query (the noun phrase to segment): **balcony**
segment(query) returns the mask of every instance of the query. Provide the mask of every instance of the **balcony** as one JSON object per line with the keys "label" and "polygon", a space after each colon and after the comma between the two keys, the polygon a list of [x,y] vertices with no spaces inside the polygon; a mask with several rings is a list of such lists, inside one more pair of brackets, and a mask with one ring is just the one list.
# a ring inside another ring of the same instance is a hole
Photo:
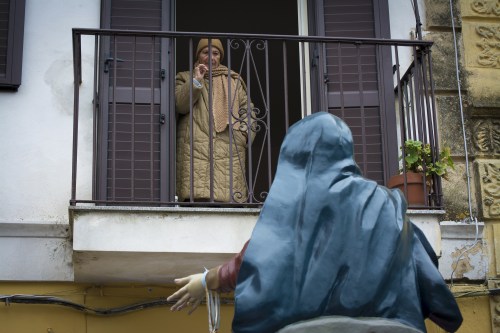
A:
{"label": "balcony", "polygon": [[[280,145],[289,126],[306,115],[322,109],[340,117],[351,127],[355,143],[355,159],[365,176],[383,185],[399,170],[399,147],[404,139],[418,139],[431,145],[433,151],[438,151],[430,51],[431,42],[419,41],[294,36],[73,29],[74,74],[73,173],[70,206],[76,281],[165,281],[177,276],[197,272],[204,266],[220,263],[237,252],[248,238],[273,181]],[[209,48],[213,48],[213,37],[222,40],[224,51],[223,64],[236,75],[235,85],[227,84],[227,97],[243,90],[246,95],[236,106],[228,101],[228,114],[222,132],[215,127],[213,104],[214,85],[208,79],[206,136],[215,138],[202,143],[206,164],[201,175],[196,165],[196,155],[200,150],[193,128],[198,120],[193,105],[195,93],[190,80],[185,98],[189,101],[182,115],[176,111],[176,73],[183,71],[193,78],[196,44],[200,38],[209,38]],[[411,207],[435,215],[441,212],[441,183],[435,178],[433,189],[425,192],[424,205]],[[221,182],[218,151],[222,144],[228,155]],[[183,134],[177,133],[181,122],[189,124]],[[205,184],[202,195],[196,189],[200,180]],[[178,151],[181,138],[186,148]],[[179,167],[179,158],[185,163]]]}

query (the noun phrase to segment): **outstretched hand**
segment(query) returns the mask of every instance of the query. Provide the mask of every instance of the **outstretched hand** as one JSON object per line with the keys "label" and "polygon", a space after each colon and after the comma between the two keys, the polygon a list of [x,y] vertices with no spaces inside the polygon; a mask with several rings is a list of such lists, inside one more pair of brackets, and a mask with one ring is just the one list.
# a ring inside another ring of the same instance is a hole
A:
{"label": "outstretched hand", "polygon": [[177,279],[173,280],[176,284],[182,286],[178,291],[168,297],[167,301],[178,301],[169,309],[172,311],[179,311],[187,306],[192,308],[187,312],[190,314],[195,311],[203,299],[205,295],[205,289],[202,284],[203,273],[200,273]]}

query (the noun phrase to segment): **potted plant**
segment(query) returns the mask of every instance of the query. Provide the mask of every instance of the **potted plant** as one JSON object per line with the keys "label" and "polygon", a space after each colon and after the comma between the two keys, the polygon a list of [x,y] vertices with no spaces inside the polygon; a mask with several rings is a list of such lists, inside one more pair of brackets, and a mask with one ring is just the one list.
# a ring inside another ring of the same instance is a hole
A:
{"label": "potted plant", "polygon": [[[404,144],[404,160],[402,155],[399,159],[403,159],[406,173],[398,175],[391,177],[388,183],[388,187],[393,188],[400,188],[405,194],[410,205],[425,205],[425,199],[428,195],[424,195],[424,187],[423,183],[425,178],[428,192],[430,192],[433,184],[432,180],[436,176],[446,179],[449,168],[454,169],[454,164],[451,156],[449,147],[443,148],[433,160],[432,151],[429,144],[424,144],[420,141],[416,140],[406,140]],[[406,190],[405,187],[405,175],[406,177]],[[403,153],[403,146],[400,148]]]}

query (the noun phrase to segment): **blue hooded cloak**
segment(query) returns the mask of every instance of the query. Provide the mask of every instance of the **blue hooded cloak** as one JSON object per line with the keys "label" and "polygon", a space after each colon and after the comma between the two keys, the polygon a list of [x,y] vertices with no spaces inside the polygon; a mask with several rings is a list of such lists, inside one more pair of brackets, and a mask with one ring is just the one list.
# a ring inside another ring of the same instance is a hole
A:
{"label": "blue hooded cloak", "polygon": [[454,331],[460,326],[462,318],[455,300],[436,267],[437,260],[429,244],[419,229],[406,219],[406,203],[399,190],[389,190],[373,181],[363,178],[353,158],[353,142],[350,130],[342,120],[328,113],[320,112],[307,117],[291,127],[282,145],[275,179],[246,250],[238,276],[235,294],[235,314],[232,327],[235,333],[254,332],[275,332],[288,324],[321,316],[378,317],[392,319],[425,332],[424,320],[427,316],[448,331]]}

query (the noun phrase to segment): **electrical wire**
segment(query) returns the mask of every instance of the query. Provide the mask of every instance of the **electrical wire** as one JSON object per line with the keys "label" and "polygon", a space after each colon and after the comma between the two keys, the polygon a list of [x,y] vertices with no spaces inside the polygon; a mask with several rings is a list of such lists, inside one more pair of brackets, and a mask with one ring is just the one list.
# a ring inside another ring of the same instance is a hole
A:
{"label": "electrical wire", "polygon": [[[161,298],[149,301],[127,305],[126,306],[111,308],[93,308],[57,297],[51,296],[32,295],[24,294],[17,294],[13,295],[0,295],[0,302],[4,302],[6,306],[14,303],[27,304],[47,304],[64,306],[88,314],[103,316],[110,316],[124,314],[141,310],[175,304],[175,301],[167,301],[166,298]],[[225,298],[220,298],[220,304],[234,304],[232,300]]]}
{"label": "electrical wire", "polygon": [[463,292],[457,292],[453,293],[454,297],[457,298],[473,297],[484,296],[490,296],[499,295],[500,293],[500,289],[494,289],[486,290],[488,289],[484,290],[473,291]]}
{"label": "electrical wire", "polygon": [[[455,65],[455,69],[459,101],[459,106],[461,118],[462,133],[463,137],[465,158],[465,163],[467,186],[469,217],[469,223],[474,221],[475,227],[475,239],[473,243],[462,251],[455,261],[456,263],[450,277],[451,285],[453,285],[453,276],[458,266],[458,264],[464,255],[475,247],[479,240],[479,229],[477,217],[473,216],[472,208],[471,189],[469,167],[468,151],[466,135],[463,107],[461,89],[460,73],[459,66],[458,53],[457,40],[454,21],[453,7],[452,0],[449,0],[451,22],[452,28],[454,49]],[[467,222],[467,218],[462,221]]]}
{"label": "electrical wire", "polygon": [[24,295],[18,294],[16,295],[0,295],[0,301],[4,302],[7,306],[12,303],[31,304],[48,304],[59,305],[67,307],[89,314],[105,316],[123,314],[131,312],[175,303],[169,302],[164,298],[120,307],[104,309],[93,308],[66,300],[61,298],[51,296],[29,295]]}
{"label": "electrical wire", "polygon": [[465,159],[466,169],[467,187],[468,193],[468,201],[469,213],[472,220],[473,216],[471,198],[471,190],[469,168],[469,164],[467,143],[466,136],[465,124],[462,99],[461,88],[460,74],[458,60],[458,54],[457,39],[455,30],[453,10],[452,0],[450,0],[450,8],[451,20],[453,36],[454,48],[455,64],[455,68],[459,101],[459,106],[461,118],[461,122],[463,138],[464,146]]}

